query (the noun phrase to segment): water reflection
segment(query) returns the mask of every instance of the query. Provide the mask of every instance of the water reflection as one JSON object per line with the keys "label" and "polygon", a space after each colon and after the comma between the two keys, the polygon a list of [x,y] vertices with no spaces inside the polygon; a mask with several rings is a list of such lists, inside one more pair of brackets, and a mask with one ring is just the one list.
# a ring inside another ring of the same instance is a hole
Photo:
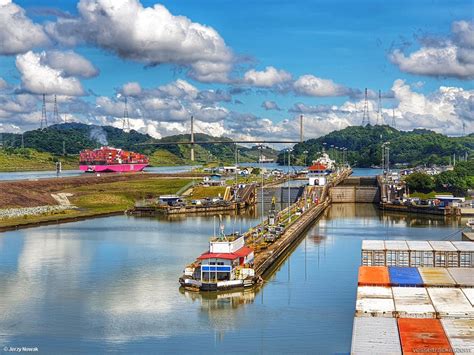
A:
{"label": "water reflection", "polygon": [[[209,237],[213,232],[214,216],[204,216],[141,218],[121,216],[8,232],[0,234],[0,346],[26,344],[37,346],[45,353],[66,353],[77,351],[92,353],[110,351],[141,353],[198,352],[215,353],[242,349],[242,344],[253,352],[331,353],[349,352],[361,239],[442,239],[460,228],[459,222],[438,218],[382,213],[373,205],[340,204],[326,210],[320,222],[311,227],[286,260],[281,260],[260,289],[201,295],[180,290],[177,280],[186,264],[206,249]],[[222,217],[229,232],[234,225],[246,230],[260,221],[258,208],[240,215],[230,214]]]}

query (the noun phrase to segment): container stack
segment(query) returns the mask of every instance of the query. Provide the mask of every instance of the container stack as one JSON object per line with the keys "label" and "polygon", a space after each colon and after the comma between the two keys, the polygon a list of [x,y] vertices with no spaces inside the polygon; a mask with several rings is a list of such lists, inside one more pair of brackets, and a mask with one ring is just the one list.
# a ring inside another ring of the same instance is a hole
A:
{"label": "container stack", "polygon": [[392,240],[385,241],[381,240],[362,240],[362,265],[367,266],[387,266],[410,267],[453,267],[474,268],[474,243],[467,241],[414,241]]}
{"label": "container stack", "polygon": [[355,316],[353,325],[352,354],[367,354],[450,353],[462,354],[474,352],[474,242],[390,241],[363,241],[362,265],[359,269],[359,275]]}

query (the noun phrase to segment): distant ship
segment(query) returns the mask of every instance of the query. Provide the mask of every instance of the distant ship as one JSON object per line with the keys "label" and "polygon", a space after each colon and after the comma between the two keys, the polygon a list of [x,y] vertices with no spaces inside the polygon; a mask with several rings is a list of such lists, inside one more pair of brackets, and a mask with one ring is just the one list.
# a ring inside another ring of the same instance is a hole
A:
{"label": "distant ship", "polygon": [[148,165],[149,161],[145,155],[139,153],[131,152],[120,149],[109,147],[101,147],[100,149],[90,150],[84,150],[80,152],[80,171],[95,173],[104,172],[136,172],[141,171]]}

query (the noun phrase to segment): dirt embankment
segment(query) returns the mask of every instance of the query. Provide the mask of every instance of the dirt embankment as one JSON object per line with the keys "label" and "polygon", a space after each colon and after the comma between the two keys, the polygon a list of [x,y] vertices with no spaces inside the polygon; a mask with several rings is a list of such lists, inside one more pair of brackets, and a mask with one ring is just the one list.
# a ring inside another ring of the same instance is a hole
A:
{"label": "dirt embankment", "polygon": [[61,178],[41,179],[34,181],[26,180],[10,181],[0,182],[0,209],[14,207],[31,207],[47,205],[56,205],[57,201],[50,194],[55,193],[78,187],[97,184],[124,181],[131,181],[144,180],[154,178],[172,178],[201,177],[202,174],[187,173],[177,174],[150,174],[118,174],[102,175],[99,177],[95,175],[85,175],[74,177]]}

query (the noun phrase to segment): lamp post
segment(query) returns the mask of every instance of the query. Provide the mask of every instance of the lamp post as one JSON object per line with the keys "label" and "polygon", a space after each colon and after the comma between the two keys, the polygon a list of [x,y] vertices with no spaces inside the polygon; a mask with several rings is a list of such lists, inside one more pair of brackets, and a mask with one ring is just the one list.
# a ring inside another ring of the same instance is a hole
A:
{"label": "lamp post", "polygon": [[291,200],[290,202],[291,196],[290,183],[290,179],[291,173],[290,175],[291,150],[293,149],[289,148],[288,149],[288,184],[287,182],[288,190],[288,221],[290,224],[291,218]]}
{"label": "lamp post", "polygon": [[260,151],[260,165],[261,183],[261,212],[262,224],[262,228],[263,230],[264,214],[264,180],[262,162],[262,154],[263,146],[259,146],[258,148]]}
{"label": "lamp post", "polygon": [[307,166],[307,157],[308,151],[306,150],[303,152],[304,156],[304,162],[306,168]]}

